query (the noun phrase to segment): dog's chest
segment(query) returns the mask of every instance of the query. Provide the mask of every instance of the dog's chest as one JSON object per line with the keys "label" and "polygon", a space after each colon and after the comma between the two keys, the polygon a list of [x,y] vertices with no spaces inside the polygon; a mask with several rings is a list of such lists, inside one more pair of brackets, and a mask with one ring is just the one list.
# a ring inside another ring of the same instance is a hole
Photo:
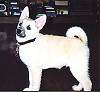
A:
{"label": "dog's chest", "polygon": [[28,65],[29,65],[29,64],[32,60],[34,57],[34,61],[35,60],[37,52],[38,49],[37,49],[36,45],[33,45],[33,43],[30,43],[23,45],[19,47],[19,54],[20,58],[22,61],[24,63]]}

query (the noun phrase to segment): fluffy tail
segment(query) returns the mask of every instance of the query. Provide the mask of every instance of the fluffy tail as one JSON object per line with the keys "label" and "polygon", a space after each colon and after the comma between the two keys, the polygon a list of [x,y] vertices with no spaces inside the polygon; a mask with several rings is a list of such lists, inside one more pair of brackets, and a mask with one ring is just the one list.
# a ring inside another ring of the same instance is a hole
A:
{"label": "fluffy tail", "polygon": [[66,36],[70,38],[75,38],[75,37],[80,39],[84,44],[87,44],[87,40],[88,42],[86,34],[82,28],[76,26],[74,27],[69,28],[67,32],[66,31]]}

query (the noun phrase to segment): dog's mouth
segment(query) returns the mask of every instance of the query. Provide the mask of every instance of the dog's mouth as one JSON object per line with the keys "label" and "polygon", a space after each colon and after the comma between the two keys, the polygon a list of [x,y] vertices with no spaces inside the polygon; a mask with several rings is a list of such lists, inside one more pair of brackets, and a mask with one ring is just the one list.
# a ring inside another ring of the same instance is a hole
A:
{"label": "dog's mouth", "polygon": [[26,35],[24,30],[20,28],[17,28],[16,30],[16,34],[19,36],[24,38]]}

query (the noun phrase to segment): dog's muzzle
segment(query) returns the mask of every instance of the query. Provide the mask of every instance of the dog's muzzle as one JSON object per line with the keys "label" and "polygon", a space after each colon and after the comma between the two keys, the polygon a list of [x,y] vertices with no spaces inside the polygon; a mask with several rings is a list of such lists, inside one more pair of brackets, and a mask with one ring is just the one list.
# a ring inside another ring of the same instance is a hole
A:
{"label": "dog's muzzle", "polygon": [[26,31],[21,28],[17,28],[16,30],[16,34],[21,37],[25,37],[26,36],[25,32]]}

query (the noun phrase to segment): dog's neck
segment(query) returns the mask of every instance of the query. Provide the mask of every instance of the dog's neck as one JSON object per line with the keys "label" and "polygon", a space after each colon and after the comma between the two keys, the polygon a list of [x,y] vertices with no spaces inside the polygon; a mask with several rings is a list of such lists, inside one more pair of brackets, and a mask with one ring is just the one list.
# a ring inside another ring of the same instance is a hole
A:
{"label": "dog's neck", "polygon": [[36,38],[32,39],[31,39],[24,42],[18,42],[19,45],[24,45],[35,41]]}
{"label": "dog's neck", "polygon": [[25,45],[29,43],[33,43],[32,42],[34,43],[36,39],[38,39],[44,34],[39,33],[36,37],[35,35],[35,38],[31,39],[21,42],[20,43],[17,39],[17,44],[18,46]]}

